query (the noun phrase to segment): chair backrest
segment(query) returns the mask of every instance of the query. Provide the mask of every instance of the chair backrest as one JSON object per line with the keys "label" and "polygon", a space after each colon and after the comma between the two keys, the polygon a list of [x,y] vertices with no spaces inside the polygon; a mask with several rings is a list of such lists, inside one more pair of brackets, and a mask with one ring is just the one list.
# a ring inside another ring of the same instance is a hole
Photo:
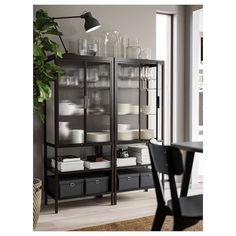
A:
{"label": "chair backrest", "polygon": [[176,175],[180,175],[182,174],[184,170],[182,157],[181,152],[177,148],[170,146],[166,146],[155,143],[156,142],[152,140],[150,141],[149,141],[148,145],[150,156],[152,166],[152,170],[155,188],[158,203],[158,207],[165,207],[165,202],[163,194],[162,187],[160,183],[159,177],[157,173],[166,174],[169,176],[170,187],[172,200],[173,202],[174,214],[179,215],[181,214],[178,198],[178,196],[174,176]]}
{"label": "chair backrest", "polygon": [[157,144],[155,143],[151,140],[148,144],[150,155],[153,161],[154,166],[156,171],[163,174],[180,175],[183,173],[184,169],[183,164],[182,155],[178,148],[170,146],[166,146]]}

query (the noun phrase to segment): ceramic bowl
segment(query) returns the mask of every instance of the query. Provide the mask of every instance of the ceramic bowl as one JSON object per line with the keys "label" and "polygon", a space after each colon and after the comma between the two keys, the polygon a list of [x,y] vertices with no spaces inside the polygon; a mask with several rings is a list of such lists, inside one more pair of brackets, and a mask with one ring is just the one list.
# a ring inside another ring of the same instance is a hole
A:
{"label": "ceramic bowl", "polygon": [[118,131],[125,131],[130,129],[131,125],[129,124],[118,124]]}
{"label": "ceramic bowl", "polygon": [[83,143],[84,141],[84,130],[80,129],[72,129],[70,132],[70,136],[73,143]]}
{"label": "ceramic bowl", "polygon": [[106,142],[110,141],[110,133],[106,132],[88,132],[87,135],[87,141],[90,142]]}
{"label": "ceramic bowl", "polygon": [[118,140],[123,141],[133,140],[134,139],[133,136],[133,132],[131,130],[127,130],[125,131],[118,131]]}
{"label": "ceramic bowl", "polygon": [[141,112],[145,114],[149,114],[151,110],[151,107],[147,105],[142,105],[141,108]]}
{"label": "ceramic bowl", "polygon": [[152,138],[154,138],[154,130],[152,129],[141,129],[140,134],[140,138],[143,139],[148,140]]}
{"label": "ceramic bowl", "polygon": [[131,105],[130,109],[130,113],[133,114],[139,114],[139,106],[137,105]]}
{"label": "ceramic bowl", "polygon": [[76,108],[76,104],[72,103],[68,100],[61,100],[63,101],[59,102],[59,115],[63,116],[67,116],[71,115],[75,112]]}
{"label": "ceramic bowl", "polygon": [[123,104],[118,104],[118,115],[125,115],[130,113],[130,110],[131,104],[125,104],[121,103]]}
{"label": "ceramic bowl", "polygon": [[78,105],[76,105],[75,108],[74,114],[77,115],[84,115],[84,108],[83,108]]}

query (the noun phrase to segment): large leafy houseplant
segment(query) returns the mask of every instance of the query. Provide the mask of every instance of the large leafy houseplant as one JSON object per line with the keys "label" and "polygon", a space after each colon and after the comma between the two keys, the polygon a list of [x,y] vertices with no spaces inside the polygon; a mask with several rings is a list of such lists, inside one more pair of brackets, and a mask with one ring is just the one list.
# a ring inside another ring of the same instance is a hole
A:
{"label": "large leafy houseplant", "polygon": [[49,17],[47,12],[43,10],[38,10],[36,13],[36,18],[33,24],[33,85],[34,107],[34,111],[40,116],[41,120],[44,120],[44,116],[42,110],[43,102],[51,98],[51,94],[50,81],[56,80],[56,78],[64,73],[61,67],[55,64],[50,60],[53,58],[62,58],[62,53],[57,43],[51,40],[48,36],[53,35],[61,36],[62,34],[58,29],[58,25],[53,18]]}

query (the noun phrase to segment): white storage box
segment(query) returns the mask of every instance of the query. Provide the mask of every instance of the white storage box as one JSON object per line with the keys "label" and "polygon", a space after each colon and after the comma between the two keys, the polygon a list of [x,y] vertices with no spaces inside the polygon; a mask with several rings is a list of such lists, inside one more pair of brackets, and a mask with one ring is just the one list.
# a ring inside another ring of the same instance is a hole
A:
{"label": "white storage box", "polygon": [[[76,161],[62,162],[58,161],[57,167],[59,171],[64,172],[75,171],[80,170],[84,170],[84,161],[80,160]],[[53,159],[52,158],[51,163],[52,168],[55,168],[55,160]]]}
{"label": "white storage box", "polygon": [[105,168],[109,168],[111,166],[111,162],[107,160],[103,160],[103,161],[96,162],[84,161],[84,166],[88,169],[96,169]]}
{"label": "white storage box", "polygon": [[135,166],[136,164],[136,157],[129,157],[127,158],[117,158],[117,167],[128,166]]}

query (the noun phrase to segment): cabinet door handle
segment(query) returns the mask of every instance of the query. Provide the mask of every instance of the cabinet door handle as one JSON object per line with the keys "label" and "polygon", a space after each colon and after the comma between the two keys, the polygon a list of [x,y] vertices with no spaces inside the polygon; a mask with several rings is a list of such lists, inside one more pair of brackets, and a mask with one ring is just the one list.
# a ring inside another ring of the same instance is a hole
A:
{"label": "cabinet door handle", "polygon": [[85,109],[89,108],[86,106],[88,105],[87,100],[87,96],[84,96],[84,109]]}
{"label": "cabinet door handle", "polygon": [[131,180],[131,177],[129,175],[128,180]]}
{"label": "cabinet door handle", "polygon": [[160,108],[160,97],[158,95],[156,98],[156,107],[159,108]]}

